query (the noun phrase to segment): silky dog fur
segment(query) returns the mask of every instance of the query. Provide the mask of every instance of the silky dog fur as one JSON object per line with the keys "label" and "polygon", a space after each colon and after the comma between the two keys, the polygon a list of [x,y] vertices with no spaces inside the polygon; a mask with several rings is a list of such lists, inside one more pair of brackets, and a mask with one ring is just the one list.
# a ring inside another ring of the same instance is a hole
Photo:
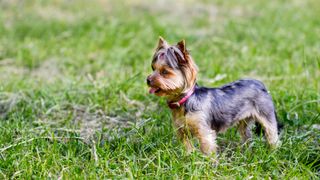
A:
{"label": "silky dog fur", "polygon": [[[236,124],[243,142],[247,141],[252,137],[251,128],[256,123],[260,124],[264,130],[265,137],[268,143],[271,147],[275,147],[278,142],[278,125],[274,105],[271,96],[262,82],[252,79],[244,79],[233,82],[220,87],[213,88],[201,87],[196,83],[198,69],[193,59],[188,51],[184,39],[175,45],[169,45],[161,36],[152,61],[152,74],[147,77],[147,83],[150,88],[149,92],[158,96],[164,96],[168,103],[171,108],[174,125],[177,131],[178,136],[184,144],[188,152],[192,152],[194,148],[191,141],[191,137],[196,137],[199,141],[201,151],[205,154],[209,155],[217,151],[216,139],[217,133],[222,132]],[[184,97],[188,99],[181,104],[177,103]],[[175,108],[170,106],[171,103],[178,105]],[[191,95],[186,97],[186,95],[192,91]]]}

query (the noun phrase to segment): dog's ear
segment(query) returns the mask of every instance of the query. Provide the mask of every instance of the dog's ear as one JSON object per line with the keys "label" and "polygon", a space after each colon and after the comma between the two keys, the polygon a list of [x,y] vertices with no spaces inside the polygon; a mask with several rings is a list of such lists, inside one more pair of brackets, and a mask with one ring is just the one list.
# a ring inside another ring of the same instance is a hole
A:
{"label": "dog's ear", "polygon": [[159,41],[158,44],[157,49],[164,48],[168,48],[169,46],[169,44],[164,40],[165,39],[160,36],[159,37]]}
{"label": "dog's ear", "polygon": [[[186,62],[190,59],[188,57],[189,53],[187,49],[186,48],[186,44],[184,39],[182,40],[181,41],[177,43],[176,47],[181,51],[183,59],[182,57],[182,61],[181,59],[180,62]],[[178,56],[177,56],[178,58],[180,57]]]}
{"label": "dog's ear", "polygon": [[185,54],[186,53],[187,53],[185,41],[184,39],[182,40],[181,41],[177,43],[177,47],[179,48],[181,52]]}
{"label": "dog's ear", "polygon": [[[176,52],[176,56],[178,60],[179,64],[183,65],[182,68],[181,68],[187,80],[188,87],[192,87],[194,84],[195,83],[198,70],[198,69],[192,58],[189,53],[187,49],[186,50],[186,45],[185,40],[181,40],[181,41],[177,43],[176,47],[180,50],[180,52]],[[184,57],[181,57],[182,56]]]}

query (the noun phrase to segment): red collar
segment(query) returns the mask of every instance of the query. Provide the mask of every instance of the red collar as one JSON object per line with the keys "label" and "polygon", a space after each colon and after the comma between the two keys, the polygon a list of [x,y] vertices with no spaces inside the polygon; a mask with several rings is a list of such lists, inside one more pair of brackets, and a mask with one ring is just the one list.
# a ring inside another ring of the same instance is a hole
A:
{"label": "red collar", "polygon": [[167,102],[168,105],[170,109],[173,109],[178,108],[187,101],[188,98],[194,93],[195,89],[195,87],[194,87],[189,91],[188,92],[183,98],[176,102]]}

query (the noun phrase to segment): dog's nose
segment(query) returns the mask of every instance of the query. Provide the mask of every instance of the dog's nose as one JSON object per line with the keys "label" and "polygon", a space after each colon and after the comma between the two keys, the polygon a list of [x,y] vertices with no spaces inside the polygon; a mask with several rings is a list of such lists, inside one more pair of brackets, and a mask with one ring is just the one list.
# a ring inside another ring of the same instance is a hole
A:
{"label": "dog's nose", "polygon": [[151,79],[149,75],[146,80],[148,85],[152,84],[151,83]]}

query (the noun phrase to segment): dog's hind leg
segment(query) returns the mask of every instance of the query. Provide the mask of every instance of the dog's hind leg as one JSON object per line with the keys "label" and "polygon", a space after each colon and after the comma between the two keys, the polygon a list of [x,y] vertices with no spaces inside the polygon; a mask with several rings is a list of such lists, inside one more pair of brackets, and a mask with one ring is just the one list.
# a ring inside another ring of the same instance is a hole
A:
{"label": "dog's hind leg", "polygon": [[252,119],[248,118],[247,119],[240,121],[238,125],[238,129],[242,140],[242,143],[244,143],[252,138],[252,134],[251,129],[252,126],[254,121]]}
{"label": "dog's hind leg", "polygon": [[279,141],[278,130],[277,123],[275,115],[272,114],[268,115],[268,118],[264,117],[264,115],[257,114],[256,117],[257,122],[260,123],[263,128],[264,129],[266,138],[268,142],[271,147],[275,147],[277,146]]}

